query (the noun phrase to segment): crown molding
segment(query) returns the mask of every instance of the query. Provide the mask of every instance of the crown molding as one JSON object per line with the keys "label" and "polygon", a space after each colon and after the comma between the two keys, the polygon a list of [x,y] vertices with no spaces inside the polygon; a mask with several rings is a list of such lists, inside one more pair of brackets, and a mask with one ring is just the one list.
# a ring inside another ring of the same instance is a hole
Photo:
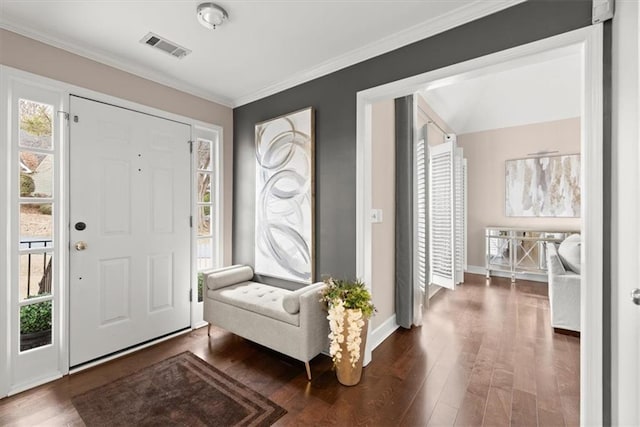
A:
{"label": "crown molding", "polygon": [[153,71],[147,68],[136,66],[118,59],[113,56],[102,51],[86,49],[77,45],[43,33],[35,30],[11,23],[0,17],[0,28],[13,32],[26,37],[69,52],[94,61],[157,83],[226,107],[233,108],[234,104],[234,100],[211,93],[201,88],[183,81],[178,81],[174,78],[158,72]]}
{"label": "crown molding", "polygon": [[277,93],[298,85],[329,74],[399,48],[443,32],[456,27],[522,3],[527,0],[509,0],[495,1],[477,0],[470,5],[464,5],[442,16],[428,20],[387,37],[376,41],[327,61],[317,66],[296,74],[285,80],[262,89],[239,97],[234,99],[233,107],[235,108]]}
{"label": "crown molding", "polygon": [[527,0],[500,0],[494,1],[476,0],[473,4],[462,6],[442,16],[427,20],[421,23],[322,63],[316,66],[295,74],[286,79],[257,91],[251,92],[236,98],[223,97],[194,85],[152,70],[125,62],[106,52],[86,49],[78,45],[7,21],[0,17],[0,27],[35,40],[154,82],[224,106],[235,108],[280,92],[298,85],[332,73],[347,67],[448,30],[521,3]]}

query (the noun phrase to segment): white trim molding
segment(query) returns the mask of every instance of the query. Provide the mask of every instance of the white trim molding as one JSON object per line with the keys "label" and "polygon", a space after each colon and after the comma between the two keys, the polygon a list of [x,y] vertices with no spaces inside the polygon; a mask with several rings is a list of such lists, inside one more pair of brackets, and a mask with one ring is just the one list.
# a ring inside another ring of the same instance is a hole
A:
{"label": "white trim molding", "polygon": [[[580,376],[581,392],[580,417],[582,425],[603,425],[603,309],[602,305],[603,267],[603,166],[602,162],[603,146],[603,51],[603,33],[601,23],[555,36],[380,86],[357,92],[357,128],[356,151],[357,158],[356,183],[356,263],[356,277],[371,278],[371,224],[366,214],[372,207],[371,202],[372,186],[370,178],[372,174],[371,155],[371,116],[367,113],[373,103],[387,99],[405,96],[425,89],[455,82],[561,56],[579,54],[582,62],[582,115],[581,150],[583,158],[582,199],[583,272],[581,283],[581,365]],[[365,354],[370,356],[374,341],[372,339]],[[427,322],[422,327],[430,327]]]}
{"label": "white trim molding", "polygon": [[111,53],[83,47],[77,43],[48,35],[39,31],[12,23],[0,17],[0,27],[16,33],[135,75],[230,108],[235,108],[329,74],[355,64],[481,18],[521,3],[526,0],[497,0],[493,1],[477,0],[470,4],[464,4],[447,14],[426,20],[418,24],[354,50],[287,77],[281,81],[270,85],[262,89],[233,98],[219,95],[194,84],[178,80],[164,73],[135,65]]}
{"label": "white trim molding", "polygon": [[616,5],[616,13],[613,24],[612,45],[612,153],[611,260],[611,355],[612,359],[611,374],[612,409],[611,426],[640,426],[640,308],[632,303],[630,298],[632,290],[639,287],[638,278],[640,271],[640,184],[640,148],[638,142],[640,138],[640,6],[639,2],[619,1]]}
{"label": "white trim molding", "polygon": [[233,108],[234,103],[232,99],[216,95],[201,88],[196,85],[182,81],[161,72],[155,71],[150,68],[137,66],[132,63],[124,61],[115,55],[93,49],[89,49],[82,47],[76,43],[63,40],[33,29],[17,25],[0,18],[0,28],[19,34],[23,36],[69,52],[80,56],[157,83],[206,100],[231,108]]}
{"label": "white trim molding", "polygon": [[[3,74],[0,78],[0,175],[0,182],[5,183],[10,182],[10,174],[11,166],[8,154],[8,147],[11,136],[8,113],[10,97],[3,98],[4,94],[8,94],[8,80]],[[9,250],[8,234],[10,226],[8,220],[10,213],[10,203],[8,203],[8,190],[7,185],[0,185],[0,283],[10,284],[9,266],[7,262]],[[7,332],[8,328],[8,316],[3,314],[0,318],[0,399],[8,394],[9,389],[10,355],[10,336]],[[10,309],[7,290],[0,287],[0,312],[8,314]],[[2,68],[0,68],[0,74],[2,74]]]}
{"label": "white trim molding", "polygon": [[314,67],[296,74],[278,83],[268,86],[261,90],[238,97],[233,100],[233,107],[238,107],[277,93],[298,85],[332,73],[350,66],[446,31],[524,2],[526,0],[508,0],[494,1],[478,0],[471,4],[466,4],[444,15],[433,18],[371,43],[363,47],[351,51],[322,63]]}
{"label": "white trim molding", "polygon": [[[60,111],[68,111],[68,101],[71,94],[122,107],[186,124],[193,128],[206,128],[218,133],[219,141],[219,162],[223,163],[223,128],[218,125],[202,122],[194,119],[136,103],[77,86],[6,66],[0,64],[0,104],[0,129],[4,130],[0,135],[0,157],[5,167],[0,169],[7,179],[13,164],[7,152],[11,135],[11,128],[8,124],[8,103],[10,99],[11,82],[19,82],[59,93],[64,99]],[[31,378],[12,385],[10,376],[15,360],[11,355],[9,325],[7,316],[0,316],[0,398],[31,388],[69,373],[68,344],[68,318],[69,284],[68,268],[60,268],[58,274],[59,292],[56,297],[60,308],[60,332],[59,363],[57,371],[52,371],[38,377]],[[62,176],[57,180],[60,208],[57,223],[60,230],[59,239],[59,250],[60,265],[68,265],[69,249],[68,241],[69,237],[65,224],[69,224],[69,176],[68,172],[69,152],[69,141],[66,126],[61,126],[63,133],[63,144],[57,152]],[[11,209],[9,185],[15,180],[6,179],[0,187],[0,242],[0,281],[9,283],[9,265],[6,256],[9,252],[9,209]],[[4,286],[0,291],[0,312],[8,312],[10,305],[10,289]],[[219,203],[220,222],[224,221],[224,204],[221,197]],[[224,252],[224,240],[220,238],[218,253],[220,257]],[[222,186],[223,171],[221,168],[219,179]],[[195,322],[191,327],[200,326],[202,322]],[[103,363],[109,359],[104,359],[95,363]],[[119,353],[117,357],[128,353]],[[179,333],[188,332],[191,328]]]}
{"label": "white trim molding", "polygon": [[386,320],[380,325],[371,332],[369,338],[372,342],[372,347],[375,348],[377,347],[400,327],[397,323],[396,319],[396,315],[394,314]]}

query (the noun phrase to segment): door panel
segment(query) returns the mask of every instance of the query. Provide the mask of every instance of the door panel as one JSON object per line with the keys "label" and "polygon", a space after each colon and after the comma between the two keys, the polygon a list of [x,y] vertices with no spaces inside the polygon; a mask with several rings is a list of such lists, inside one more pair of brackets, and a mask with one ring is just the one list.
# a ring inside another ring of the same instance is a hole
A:
{"label": "door panel", "polygon": [[150,256],[148,261],[149,265],[149,278],[150,300],[150,312],[173,308],[173,289],[174,285],[173,280],[173,258],[172,254],[162,254],[158,255]]}
{"label": "door panel", "polygon": [[131,166],[129,162],[107,159],[103,161],[102,176],[100,183],[101,204],[102,234],[106,235],[129,234],[131,229],[130,225],[131,217],[131,179],[130,172]]}
{"label": "door panel", "polygon": [[129,302],[130,286],[130,258],[117,259],[103,260],[99,261],[100,274],[98,279],[100,295],[100,326],[119,321],[130,320]]}
{"label": "door panel", "polygon": [[[71,114],[70,145],[70,217],[71,221],[70,290],[70,365],[74,366],[175,331],[190,326],[190,157],[189,150],[190,126],[77,97],[72,96],[70,106]],[[79,230],[73,225],[84,221],[86,228]],[[84,243],[84,249],[75,247],[80,242]]]}

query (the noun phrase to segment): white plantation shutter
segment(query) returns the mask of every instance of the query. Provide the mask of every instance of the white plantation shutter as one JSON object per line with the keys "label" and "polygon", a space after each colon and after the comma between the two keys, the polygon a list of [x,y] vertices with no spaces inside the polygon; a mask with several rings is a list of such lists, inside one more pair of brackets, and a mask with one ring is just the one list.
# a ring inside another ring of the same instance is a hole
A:
{"label": "white plantation shutter", "polygon": [[464,207],[465,203],[464,181],[463,148],[454,148],[454,205],[455,255],[455,283],[458,284],[464,281],[465,235],[465,211]]}
{"label": "white plantation shutter", "polygon": [[454,243],[456,239],[454,215],[455,204],[454,193],[455,181],[454,170],[455,154],[453,141],[448,141],[429,148],[429,202],[430,224],[429,243],[431,283],[452,289],[455,289],[456,277]]}
{"label": "white plantation shutter", "polygon": [[463,149],[457,147],[455,135],[446,135],[446,142],[429,148],[429,178],[428,185],[425,190],[429,198],[429,214],[425,219],[430,223],[429,244],[429,258],[425,261],[425,265],[430,267],[430,282],[447,288],[454,289],[455,285],[463,282],[467,263],[466,255],[467,251],[467,237],[466,160],[463,156]]}
{"label": "white plantation shutter", "polygon": [[429,282],[428,277],[427,229],[428,225],[427,220],[427,162],[426,142],[425,139],[419,139],[416,145],[415,160],[415,197],[414,201],[415,211],[415,234],[416,238],[415,243],[415,279],[419,288],[425,290]]}
{"label": "white plantation shutter", "polygon": [[468,229],[467,224],[468,215],[467,202],[468,189],[467,174],[467,159],[463,158],[462,168],[463,170],[463,198],[464,202],[463,207],[463,224],[464,228],[463,235],[463,270],[466,271],[468,267],[467,256],[467,247],[468,249],[467,240]]}

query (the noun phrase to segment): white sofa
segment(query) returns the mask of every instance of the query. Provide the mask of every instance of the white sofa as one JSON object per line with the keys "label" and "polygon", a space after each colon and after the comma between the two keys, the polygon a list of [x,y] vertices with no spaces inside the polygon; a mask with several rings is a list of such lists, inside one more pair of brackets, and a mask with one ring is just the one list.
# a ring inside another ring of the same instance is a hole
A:
{"label": "white sofa", "polygon": [[207,272],[203,317],[209,324],[209,337],[211,325],[218,326],[240,336],[304,362],[309,380],[311,380],[309,361],[328,347],[328,325],[327,314],[319,300],[319,292],[325,285],[321,282],[306,286],[293,291],[252,281],[254,274],[252,268],[248,266],[237,265]]}
{"label": "white sofa", "polygon": [[[551,326],[557,331],[562,332],[564,330],[580,332],[580,322],[581,304],[580,297],[581,277],[579,273],[571,270],[571,268],[576,268],[573,262],[566,266],[562,259],[555,244],[551,242],[547,242],[546,247],[546,255],[548,274],[548,291],[549,297]],[[578,261],[579,259],[579,241],[578,243]]]}

